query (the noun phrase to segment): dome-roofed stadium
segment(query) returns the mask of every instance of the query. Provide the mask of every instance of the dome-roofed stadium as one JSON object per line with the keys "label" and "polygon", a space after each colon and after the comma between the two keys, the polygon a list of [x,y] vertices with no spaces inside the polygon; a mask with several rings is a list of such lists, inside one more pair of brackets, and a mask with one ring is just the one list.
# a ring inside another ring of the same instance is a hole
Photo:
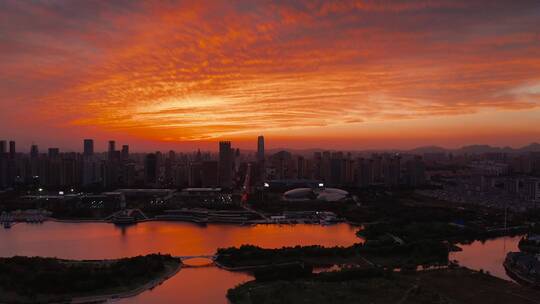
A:
{"label": "dome-roofed stadium", "polygon": [[350,198],[350,196],[348,192],[344,190],[335,188],[315,188],[317,189],[309,188],[297,188],[288,191],[283,194],[283,200],[288,201],[310,201],[315,200],[331,202],[336,202],[346,200]]}

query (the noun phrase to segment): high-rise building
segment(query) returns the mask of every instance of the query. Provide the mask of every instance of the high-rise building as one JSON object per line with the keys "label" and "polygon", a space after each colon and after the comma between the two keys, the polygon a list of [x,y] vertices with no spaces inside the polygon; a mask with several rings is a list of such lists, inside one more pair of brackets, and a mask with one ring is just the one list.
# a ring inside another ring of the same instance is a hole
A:
{"label": "high-rise building", "polygon": [[124,160],[124,161],[129,159],[129,145],[123,145],[122,147],[121,156],[122,160]]}
{"label": "high-rise building", "polygon": [[233,157],[233,152],[231,148],[231,141],[221,141],[219,144],[219,180],[221,187],[226,188],[232,188],[232,179]]}
{"label": "high-rise building", "polygon": [[91,139],[84,139],[84,156],[92,156],[94,153],[94,141]]}
{"label": "high-rise building", "polygon": [[9,144],[9,155],[11,159],[14,159],[16,155],[16,145],[15,141],[10,141]]}
{"label": "high-rise building", "polygon": [[112,140],[108,142],[108,157],[109,161],[112,161],[114,158],[116,149],[115,146],[115,141]]}
{"label": "high-rise building", "polygon": [[100,177],[100,166],[97,159],[92,158],[86,158],[83,160],[82,175],[82,184],[83,186],[87,186],[98,182]]}
{"label": "high-rise building", "polygon": [[356,168],[356,177],[357,185],[360,187],[366,187],[374,183],[374,161],[370,159],[368,160],[363,158],[359,158],[357,161]]}
{"label": "high-rise building", "polygon": [[153,185],[157,183],[157,174],[158,170],[157,163],[157,159],[156,154],[152,153],[146,155],[144,165],[144,173],[145,183],[148,185]]}
{"label": "high-rise building", "polygon": [[535,202],[540,202],[540,179],[536,178],[530,178],[525,181],[525,186],[526,196],[528,200]]}
{"label": "high-rise building", "polygon": [[260,161],[264,161],[265,157],[265,147],[264,136],[258,136],[257,147],[257,160]]}
{"label": "high-rise building", "polygon": [[0,155],[3,155],[7,153],[7,142],[5,140],[1,140],[0,143]]}
{"label": "high-rise building", "polygon": [[8,186],[8,177],[9,173],[6,145],[7,144],[5,140],[1,140],[3,141],[0,141],[0,189],[2,189]]}
{"label": "high-rise building", "polygon": [[416,156],[413,160],[409,160],[407,163],[407,181],[409,185],[415,187],[420,186],[425,184],[425,165],[421,157],[420,156]]}
{"label": "high-rise building", "polygon": [[60,152],[59,148],[49,148],[48,151],[48,157],[51,158],[55,158],[59,156]]}
{"label": "high-rise building", "polygon": [[202,187],[217,187],[218,185],[218,163],[219,162],[210,160],[208,161],[203,161],[201,165],[201,179]]}
{"label": "high-rise building", "polygon": [[0,155],[0,189],[6,188],[8,185],[8,171],[9,173],[8,166],[8,160],[2,155]]}
{"label": "high-rise building", "polygon": [[172,163],[176,162],[176,152],[172,150],[170,150],[168,154],[169,154],[168,157],[171,162]]}
{"label": "high-rise building", "polygon": [[32,146],[31,144],[31,148],[30,153],[31,158],[37,158],[39,156],[39,152],[38,145],[33,144]]}
{"label": "high-rise building", "polygon": [[389,156],[384,159],[383,168],[382,168],[385,184],[389,186],[396,186],[400,184],[401,176],[401,157],[398,155],[392,155],[394,156]]}

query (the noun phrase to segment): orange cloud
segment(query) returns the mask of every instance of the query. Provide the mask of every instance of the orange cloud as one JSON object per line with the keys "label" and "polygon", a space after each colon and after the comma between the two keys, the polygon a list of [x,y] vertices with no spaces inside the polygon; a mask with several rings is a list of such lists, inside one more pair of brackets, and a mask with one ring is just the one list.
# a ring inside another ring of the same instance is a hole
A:
{"label": "orange cloud", "polygon": [[[10,1],[3,3],[1,31],[0,51],[3,55],[0,94],[4,107],[31,114],[37,124],[45,124],[52,129],[75,128],[82,131],[90,128],[147,140],[169,141],[239,139],[262,133],[286,138],[283,133],[291,132],[309,137],[314,132],[327,139],[340,137],[327,130],[346,129],[350,140],[372,123],[386,125],[390,130],[394,122],[403,120],[428,128],[435,118],[459,125],[457,118],[485,113],[534,112],[540,104],[538,88],[540,81],[540,39],[534,29],[540,28],[539,3],[525,1],[517,6],[504,1],[421,1],[385,3],[370,1],[303,2],[262,4],[249,2],[119,2],[115,3],[97,2],[86,3],[60,2],[56,5],[45,2],[25,3]],[[5,111],[0,117],[8,127],[23,123]],[[502,121],[492,131],[502,133],[520,121]],[[382,128],[374,135],[389,136]]]}

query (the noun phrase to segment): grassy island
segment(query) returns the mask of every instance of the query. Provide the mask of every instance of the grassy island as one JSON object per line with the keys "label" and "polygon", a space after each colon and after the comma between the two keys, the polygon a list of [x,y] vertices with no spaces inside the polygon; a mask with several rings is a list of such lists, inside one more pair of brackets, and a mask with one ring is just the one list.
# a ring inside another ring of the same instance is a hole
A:
{"label": "grassy island", "polygon": [[180,260],[169,255],[152,254],[144,256],[140,256],[115,260],[100,260],[76,261],[37,257],[22,257],[0,258],[0,303],[43,303],[72,301],[78,303],[86,303],[104,301],[110,298],[124,297],[136,294],[154,286],[169,277],[176,272],[181,264]]}

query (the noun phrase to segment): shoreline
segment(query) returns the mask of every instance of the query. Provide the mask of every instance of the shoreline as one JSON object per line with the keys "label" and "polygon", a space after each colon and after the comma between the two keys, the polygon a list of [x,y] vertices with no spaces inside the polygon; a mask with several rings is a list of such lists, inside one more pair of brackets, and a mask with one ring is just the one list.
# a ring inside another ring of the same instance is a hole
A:
{"label": "shoreline", "polygon": [[76,304],[80,304],[101,303],[114,299],[120,299],[133,297],[138,295],[148,290],[151,290],[156,287],[160,285],[169,279],[173,277],[180,271],[182,267],[181,261],[176,267],[174,267],[168,271],[166,271],[158,277],[143,285],[131,290],[110,294],[98,295],[94,296],[74,297],[68,303]]}
{"label": "shoreline", "polygon": [[[144,292],[155,288],[176,275],[182,268],[183,264],[180,258],[169,256],[165,256],[165,261],[160,254],[156,256],[162,261],[163,269],[159,272],[149,271],[145,277],[138,276],[131,278],[135,280],[124,279],[122,284],[116,284],[104,286],[94,289],[90,289],[76,293],[65,292],[51,293],[42,293],[38,290],[29,297],[26,293],[22,293],[15,287],[10,290],[4,290],[0,288],[1,297],[0,303],[9,303],[13,302],[22,303],[34,303],[32,302],[62,304],[71,303],[78,304],[105,303],[115,299],[130,298],[138,295]],[[53,261],[59,265],[58,269],[61,273],[62,278],[66,278],[70,273],[64,270],[76,265],[84,267],[90,271],[94,271],[101,268],[123,260],[130,260],[130,258],[92,260],[68,260],[55,258],[41,257],[14,257],[10,258],[3,258],[3,260],[17,258],[19,262],[15,261],[15,265],[20,265],[22,272],[27,271],[23,268],[29,269],[27,265],[33,261],[34,265],[44,265]],[[145,264],[151,260],[143,260],[157,255],[153,255],[139,256],[133,258],[143,258],[142,262]],[[110,274],[114,276],[122,275],[122,272],[118,272],[119,268],[115,272]],[[123,268],[127,265],[138,267],[137,264],[124,264]]]}

